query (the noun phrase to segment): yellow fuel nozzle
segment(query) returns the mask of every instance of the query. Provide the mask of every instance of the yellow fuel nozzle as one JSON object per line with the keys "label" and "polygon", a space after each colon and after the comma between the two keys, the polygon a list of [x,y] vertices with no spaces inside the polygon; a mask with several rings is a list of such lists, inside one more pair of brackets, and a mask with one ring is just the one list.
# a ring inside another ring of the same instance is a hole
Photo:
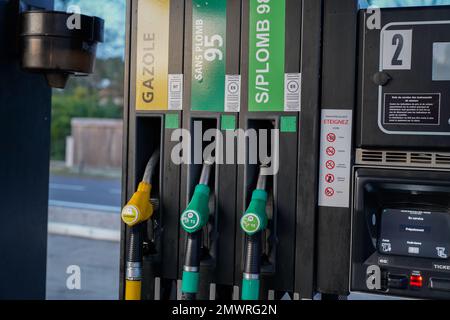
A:
{"label": "yellow fuel nozzle", "polygon": [[153,216],[154,208],[150,200],[150,198],[152,187],[151,181],[157,165],[159,158],[160,153],[158,149],[158,151],[154,152],[149,161],[146,168],[143,180],[139,185],[137,190],[127,204],[123,209],[121,215],[124,223],[131,227],[139,224],[148,220]]}
{"label": "yellow fuel nozzle", "polygon": [[121,215],[123,222],[128,225],[127,256],[126,269],[125,300],[140,300],[141,296],[141,285],[143,269],[142,238],[142,224],[153,216],[154,206],[152,202],[158,207],[159,201],[150,198],[152,187],[152,178],[156,170],[160,155],[160,151],[158,149],[151,157],[147,165],[143,179],[139,185],[137,190],[128,203],[123,209]]}
{"label": "yellow fuel nozzle", "polygon": [[152,185],[145,182],[141,182],[138,187],[138,189],[127,204],[123,209],[121,215],[124,223],[131,227],[141,223],[148,220],[152,217],[154,211],[150,199]]}

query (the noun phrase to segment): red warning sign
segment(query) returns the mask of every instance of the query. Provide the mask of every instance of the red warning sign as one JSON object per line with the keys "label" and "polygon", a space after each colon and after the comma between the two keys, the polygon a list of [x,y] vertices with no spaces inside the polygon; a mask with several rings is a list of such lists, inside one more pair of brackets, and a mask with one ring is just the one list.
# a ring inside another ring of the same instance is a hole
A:
{"label": "red warning sign", "polygon": [[331,142],[331,143],[336,141],[336,135],[333,133],[329,133],[327,136],[327,141],[330,142]]}
{"label": "red warning sign", "polygon": [[352,110],[336,109],[323,109],[321,117],[320,146],[320,164],[319,181],[318,198],[319,206],[323,207],[338,208],[350,208],[350,203],[351,161],[352,149],[351,143],[352,141],[352,128],[353,114]]}
{"label": "red warning sign", "polygon": [[328,170],[331,170],[335,168],[335,162],[331,160],[330,160],[326,162],[326,166]]}
{"label": "red warning sign", "polygon": [[325,181],[328,183],[333,183],[335,180],[335,176],[332,174],[327,174],[325,177]]}
{"label": "red warning sign", "polygon": [[337,153],[336,152],[335,148],[330,146],[330,148],[329,146],[326,150],[327,155],[329,156],[333,156]]}
{"label": "red warning sign", "polygon": [[334,190],[333,188],[329,187],[325,189],[325,195],[328,197],[330,197],[334,196],[335,191]]}

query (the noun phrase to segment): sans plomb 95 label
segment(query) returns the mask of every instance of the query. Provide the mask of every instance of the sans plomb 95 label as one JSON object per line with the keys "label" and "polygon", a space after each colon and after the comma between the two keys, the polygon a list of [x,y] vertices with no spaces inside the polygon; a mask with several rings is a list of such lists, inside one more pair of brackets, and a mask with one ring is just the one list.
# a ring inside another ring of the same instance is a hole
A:
{"label": "sans plomb 95 label", "polygon": [[195,111],[202,111],[223,112],[225,101],[226,47],[227,4],[227,1],[219,0],[192,0],[193,17],[192,22],[192,44],[191,109]]}

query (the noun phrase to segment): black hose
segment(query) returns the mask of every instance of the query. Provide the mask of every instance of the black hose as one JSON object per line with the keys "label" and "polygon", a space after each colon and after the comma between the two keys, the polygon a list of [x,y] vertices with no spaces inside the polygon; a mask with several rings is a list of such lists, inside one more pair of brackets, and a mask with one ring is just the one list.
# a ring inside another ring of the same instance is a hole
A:
{"label": "black hose", "polygon": [[[199,231],[194,233],[190,233],[187,235],[187,239],[185,251],[185,257],[184,268],[191,270],[193,269],[198,271],[195,272],[199,272],[200,265],[201,245],[201,231]],[[196,293],[188,293],[182,292],[182,297],[180,298],[184,301],[192,301],[196,300]]]}
{"label": "black hose", "polygon": [[185,267],[194,268],[199,268],[200,263],[201,241],[201,231],[197,232],[188,234],[187,238],[185,254],[185,260],[184,265]]}
{"label": "black hose", "polygon": [[129,242],[127,250],[127,261],[130,262],[134,263],[138,262],[142,262],[142,244],[143,240],[142,235],[142,224],[140,224],[129,228]]}
{"label": "black hose", "polygon": [[160,158],[160,150],[158,149],[154,151],[151,157],[148,162],[145,170],[143,179],[142,181],[146,183],[151,184],[153,176],[157,170],[157,166],[159,162]]}
{"label": "black hose", "polygon": [[262,244],[261,238],[262,234],[259,232],[253,235],[246,235],[246,240],[245,244],[246,248],[245,253],[245,258],[244,273],[249,274],[260,274],[261,266]]}

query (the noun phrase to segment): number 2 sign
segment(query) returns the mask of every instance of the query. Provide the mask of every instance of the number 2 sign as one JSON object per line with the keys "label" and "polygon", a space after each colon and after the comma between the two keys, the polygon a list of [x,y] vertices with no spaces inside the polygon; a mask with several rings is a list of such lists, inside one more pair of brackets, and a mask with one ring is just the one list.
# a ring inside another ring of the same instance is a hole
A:
{"label": "number 2 sign", "polygon": [[412,58],[412,46],[413,30],[383,30],[381,35],[382,53],[382,64],[383,62],[382,70],[411,70]]}

